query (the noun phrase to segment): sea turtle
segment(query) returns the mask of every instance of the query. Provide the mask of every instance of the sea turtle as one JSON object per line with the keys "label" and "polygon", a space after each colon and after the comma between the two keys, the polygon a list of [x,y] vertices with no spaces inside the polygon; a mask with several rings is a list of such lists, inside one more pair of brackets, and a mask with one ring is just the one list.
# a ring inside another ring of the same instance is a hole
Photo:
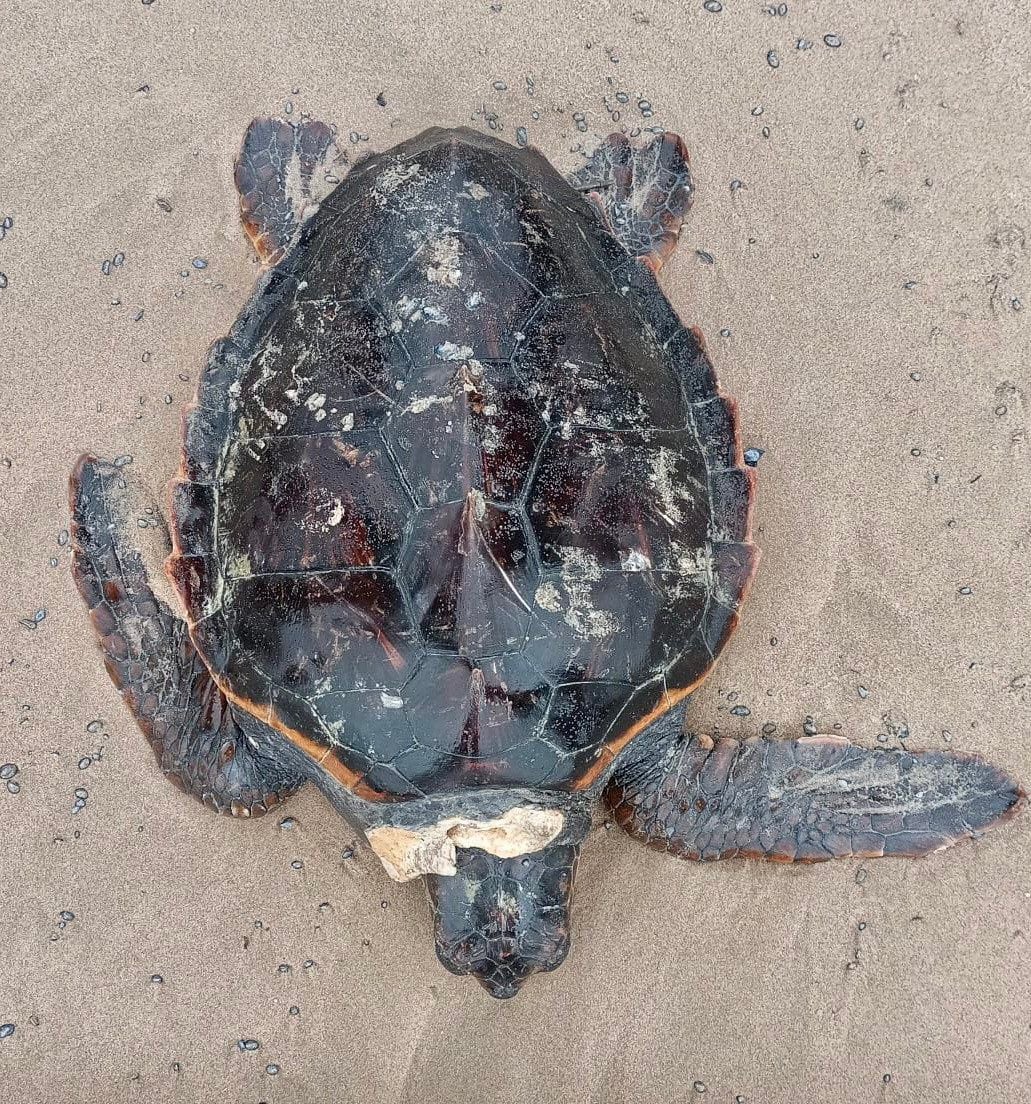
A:
{"label": "sea turtle", "polygon": [[75,575],[114,680],[170,779],[221,813],[258,816],[311,780],[366,838],[394,878],[427,877],[439,959],[451,972],[474,975],[495,997],[510,997],[530,973],[556,968],[568,951],[570,901],[580,844],[604,810],[636,839],[685,859],[755,856],[782,861],[923,854],[977,833],[1019,806],[1021,789],[993,766],[963,754],[862,749],[837,736],[737,740],[684,733],[684,705],[728,641],[759,556],[749,537],[754,473],[743,465],[735,403],[720,391],[700,333],[683,325],[655,281],[693,197],[686,150],[679,136],[660,132],[637,144],[616,133],[574,174],[563,178],[541,154],[468,129],[430,129],[335,176],[342,159],[325,123],[263,119],[251,123],[235,170],[244,225],[266,268],[229,335],[212,346],[194,404],[184,413],[181,469],[172,484],[166,596],[139,547],[155,523],[126,467],[84,455],[71,478]]}

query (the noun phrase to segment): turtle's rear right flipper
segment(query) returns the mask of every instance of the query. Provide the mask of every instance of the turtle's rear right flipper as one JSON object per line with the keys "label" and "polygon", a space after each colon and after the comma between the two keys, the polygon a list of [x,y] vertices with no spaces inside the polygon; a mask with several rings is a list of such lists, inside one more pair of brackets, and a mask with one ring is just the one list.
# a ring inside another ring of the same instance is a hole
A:
{"label": "turtle's rear right flipper", "polygon": [[275,748],[277,737],[256,719],[236,713],[219,690],[193,647],[186,624],[153,592],[139,547],[140,522],[157,525],[156,514],[142,511],[124,469],[86,455],[79,459],[70,481],[74,580],[88,607],[111,676],[155,752],[163,771],[172,781],[218,811],[241,816],[261,815],[302,785],[305,776],[266,754]]}
{"label": "turtle's rear right flipper", "polygon": [[618,766],[604,797],[615,818],[630,834],[651,846],[684,858],[708,860],[742,856],[784,861],[820,861],[841,857],[916,856],[945,848],[1014,815],[1026,799],[1019,785],[1003,772],[975,756],[936,751],[866,750],[834,735],[791,740],[718,740],[684,734],[679,709],[657,722],[653,741],[644,733],[629,751],[634,756]]}
{"label": "turtle's rear right flipper", "polygon": [[333,185],[325,169],[343,159],[335,143],[332,128],[318,120],[304,119],[296,123],[277,118],[259,117],[249,124],[235,169],[235,182],[239,196],[244,227],[263,263],[273,264],[280,258],[305,220],[312,215]]}

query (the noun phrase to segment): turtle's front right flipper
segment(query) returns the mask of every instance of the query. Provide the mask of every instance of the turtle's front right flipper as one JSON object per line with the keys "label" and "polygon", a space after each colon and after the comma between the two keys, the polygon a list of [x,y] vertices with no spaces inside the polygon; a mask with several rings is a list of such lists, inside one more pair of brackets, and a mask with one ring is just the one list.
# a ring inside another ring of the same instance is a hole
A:
{"label": "turtle's front right flipper", "polygon": [[616,821],[638,840],[683,858],[705,860],[738,857],[814,862],[841,857],[917,856],[945,848],[1014,815],[1026,799],[1022,789],[1008,775],[977,757],[937,751],[915,752],[881,749],[866,750],[834,735],[793,740],[713,740],[683,733],[683,713],[676,709],[654,724],[653,734],[645,734],[629,749],[633,757],[618,765],[604,797]]}
{"label": "turtle's front right flipper", "polygon": [[186,623],[154,594],[138,544],[139,520],[156,523],[134,503],[133,489],[123,469],[86,455],[79,460],[70,481],[74,544],[73,573],[78,588],[89,608],[108,671],[155,752],[164,773],[179,786],[218,811],[241,816],[261,815],[300,787],[306,777],[297,767],[283,764],[277,753],[278,737],[256,719],[239,714],[220,692],[191,643]]}

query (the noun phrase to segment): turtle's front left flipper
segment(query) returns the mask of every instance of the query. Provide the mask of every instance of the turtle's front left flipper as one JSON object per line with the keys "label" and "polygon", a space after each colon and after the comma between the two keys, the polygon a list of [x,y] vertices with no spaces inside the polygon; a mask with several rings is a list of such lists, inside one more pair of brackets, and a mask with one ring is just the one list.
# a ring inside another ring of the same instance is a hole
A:
{"label": "turtle's front left flipper", "polygon": [[706,860],[739,857],[812,862],[841,857],[916,856],[945,848],[963,838],[974,836],[1015,813],[1025,800],[1021,787],[1003,772],[974,756],[935,751],[866,750],[836,736],[819,736],[790,740],[717,740],[683,733],[683,712],[674,709],[629,748],[632,757],[619,764],[604,797],[616,821],[641,842],[684,858]]}
{"label": "turtle's front left flipper", "polygon": [[155,524],[135,503],[133,489],[123,469],[85,455],[77,463],[70,482],[74,545],[73,572],[78,589],[88,606],[109,673],[154,750],[164,773],[175,783],[216,810],[239,816],[259,816],[301,787],[306,778],[302,771],[281,761],[278,736],[257,720],[240,714],[225,699],[192,645],[185,622],[154,594],[138,544],[140,520]]}

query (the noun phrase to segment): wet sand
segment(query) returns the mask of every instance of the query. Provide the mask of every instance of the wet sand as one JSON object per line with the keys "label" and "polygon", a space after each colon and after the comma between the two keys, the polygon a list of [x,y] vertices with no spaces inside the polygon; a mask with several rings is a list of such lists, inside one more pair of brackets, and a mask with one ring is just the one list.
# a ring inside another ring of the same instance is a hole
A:
{"label": "wet sand", "polygon": [[166,783],[101,666],[68,568],[66,476],[81,450],[125,456],[159,488],[177,466],[179,409],[191,398],[206,349],[245,303],[257,271],[235,211],[231,161],[252,115],[308,111],[337,125],[349,153],[384,148],[432,124],[478,126],[515,142],[518,127],[560,167],[572,169],[610,129],[662,126],[682,132],[692,153],[698,198],[663,284],[685,321],[702,327],[725,388],[738,398],[746,446],[761,448],[756,538],[765,556],[739,631],[689,714],[698,731],[797,736],[805,723],[873,745],[974,750],[1030,781],[1028,415],[1031,279],[1025,232],[1031,201],[1029,34],[1024,5],[790,3],[784,17],[757,3],[542,3],[296,4],[154,0],[51,5],[6,4],[0,46],[0,220],[9,215],[0,255],[0,562],[4,564],[0,757],[18,772],[0,780],[0,1024],[0,1080],[15,1104],[78,1102],[555,1101],[923,1104],[1031,1100],[1029,819],[922,861],[854,861],[800,868],[741,862],[694,866],[648,852],[615,829],[597,831],[583,850],[569,961],[504,1004],[437,965],[422,886],[394,884],[314,791],[256,823],[217,817]]}

